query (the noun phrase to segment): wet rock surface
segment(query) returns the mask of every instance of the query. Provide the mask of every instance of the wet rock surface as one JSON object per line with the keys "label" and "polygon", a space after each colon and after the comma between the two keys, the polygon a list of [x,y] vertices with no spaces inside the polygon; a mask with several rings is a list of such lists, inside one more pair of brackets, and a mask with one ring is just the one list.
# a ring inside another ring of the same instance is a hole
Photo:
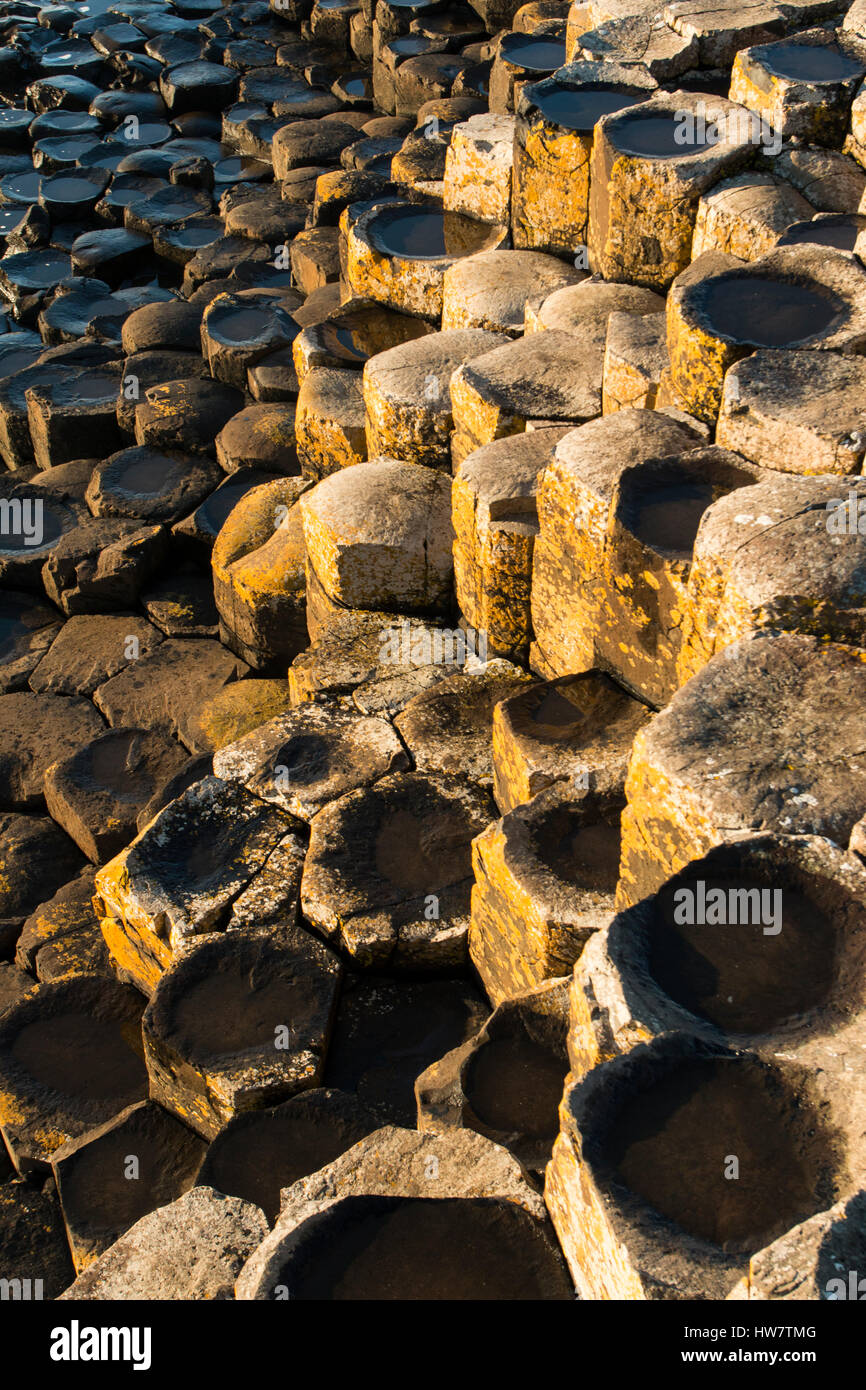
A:
{"label": "wet rock surface", "polygon": [[[7,5],[0,54],[0,1273],[0,1280],[42,1279],[45,1297],[75,1299],[799,1299],[828,1297],[840,1261],[856,1268],[866,1172],[863,1008],[866,788],[861,742],[866,646],[866,25],[862,4],[602,4],[475,0],[471,9],[391,0],[78,5]],[[718,1155],[740,1155],[739,1182],[729,1181]]]}

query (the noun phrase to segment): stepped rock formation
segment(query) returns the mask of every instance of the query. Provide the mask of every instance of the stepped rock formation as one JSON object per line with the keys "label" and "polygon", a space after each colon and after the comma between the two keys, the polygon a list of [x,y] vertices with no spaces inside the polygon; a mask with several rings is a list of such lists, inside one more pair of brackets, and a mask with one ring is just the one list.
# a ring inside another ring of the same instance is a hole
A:
{"label": "stepped rock formation", "polygon": [[863,0],[648,5],[640,0],[101,0],[3,5],[0,71],[0,1285],[65,1300],[837,1300],[866,1255],[866,478],[866,15]]}

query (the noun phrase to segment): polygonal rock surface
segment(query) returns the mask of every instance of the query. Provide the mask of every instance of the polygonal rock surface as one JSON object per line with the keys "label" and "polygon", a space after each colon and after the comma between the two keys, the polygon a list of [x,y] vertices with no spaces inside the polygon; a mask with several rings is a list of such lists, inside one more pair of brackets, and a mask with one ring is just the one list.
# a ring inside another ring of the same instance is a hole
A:
{"label": "polygonal rock surface", "polygon": [[509,1149],[529,1170],[543,1170],[558,1132],[558,1109],[568,1065],[565,1043],[568,989],[566,980],[549,980],[542,987],[499,1004],[477,1036],[427,1069],[416,1081],[420,1129],[439,1131],[453,1128],[473,1129]]}
{"label": "polygonal rock surface", "polygon": [[858,710],[866,678],[859,651],[809,636],[760,636],[728,646],[686,684],[636,738],[626,786],[628,804],[623,815],[622,861],[619,902],[637,902],[689,861],[737,831],[774,830],[787,834],[819,834],[845,844],[866,803],[866,769],[859,756]]}
{"label": "polygonal rock surface", "polygon": [[147,1077],[141,1055],[140,1020],[143,1001],[133,989],[102,977],[81,975],[37,986],[0,1018],[0,1130],[19,1171],[45,1166],[56,1148],[109,1119],[146,1095]]}
{"label": "polygonal rock surface", "polygon": [[113,729],[84,744],[73,754],[50,765],[45,774],[45,796],[49,813],[94,863],[106,860],[118,852],[135,836],[136,816],[157,790],[185,761],[183,751],[167,735],[156,730]]}
{"label": "polygonal rock surface", "polygon": [[162,975],[143,1018],[143,1038],[152,1096],[209,1140],[240,1112],[271,1105],[320,1084],[342,968],[338,958],[318,940],[298,928],[283,930],[267,926],[209,935],[182,953]]}
{"label": "polygonal rock surface", "polygon": [[196,1187],[170,1204],[142,1218],[89,1267],[60,1298],[72,1300],[187,1300],[230,1299],[233,1283],[244,1262],[267,1234],[268,1226],[263,1212],[253,1204],[206,1187]]}
{"label": "polygonal rock surface", "polygon": [[[131,953],[147,993],[173,953],[195,935],[224,928],[232,903],[296,824],[291,817],[251,796],[243,787],[211,776],[203,779],[170,803],[126,850],[99,871],[95,888],[105,917],[112,919],[110,950]],[[118,963],[129,969],[132,963],[123,957]]]}
{"label": "polygonal rock surface", "polygon": [[214,773],[225,780],[241,782],[250,792],[307,822],[325,805],[359,786],[366,786],[409,765],[409,760],[397,735],[385,719],[365,717],[350,710],[307,703],[272,720],[238,740],[221,748],[214,757]]}
{"label": "polygonal rock surface", "polygon": [[367,441],[370,458],[383,455],[410,463],[450,469],[450,437],[453,426],[449,385],[453,373],[460,366],[502,344],[503,338],[474,326],[453,325],[453,331],[431,334],[375,355],[364,366],[363,393],[367,422]]}
{"label": "polygonal rock surface", "polygon": [[494,659],[477,672],[462,671],[449,675],[409,700],[395,720],[395,725],[411,755],[417,771],[456,775],[462,773],[469,779],[482,785],[493,785],[491,730],[494,706],[512,696],[531,681],[531,677],[509,662]]}
{"label": "polygonal rock surface", "polygon": [[436,609],[446,605],[451,583],[450,483],[436,471],[390,459],[380,459],[334,474],[303,495],[300,502],[308,557],[319,581],[329,598],[349,608]]}
{"label": "polygonal rock surface", "polygon": [[51,1158],[62,1206],[66,1229],[77,1271],[81,1272],[143,1216],[177,1198],[192,1185],[205,1148],[196,1135],[151,1101],[143,1101],[121,1113],[114,1119],[57,1149]]}
{"label": "polygonal rock surface", "polygon": [[588,941],[611,917],[619,871],[621,799],[580,792],[566,785],[550,788],[489,826],[473,843],[474,881],[470,933],[470,956],[494,1004],[553,978],[569,973]]}
{"label": "polygonal rock surface", "polygon": [[471,867],[470,841],[492,817],[492,804],[486,793],[460,779],[437,776],[399,775],[384,778],[372,788],[351,792],[319,813],[311,825],[311,843],[302,883],[302,908],[308,920],[330,939],[338,940],[362,968],[375,968],[388,964],[405,969],[433,969],[459,966],[465,961]]}

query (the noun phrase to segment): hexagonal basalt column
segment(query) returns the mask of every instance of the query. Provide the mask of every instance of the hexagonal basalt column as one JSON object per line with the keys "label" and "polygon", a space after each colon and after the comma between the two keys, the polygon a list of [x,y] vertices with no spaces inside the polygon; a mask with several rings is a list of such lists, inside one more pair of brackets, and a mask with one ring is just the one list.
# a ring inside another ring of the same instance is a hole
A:
{"label": "hexagonal basalt column", "polygon": [[816,145],[838,146],[844,138],[855,93],[866,72],[866,67],[833,41],[826,30],[816,29],[793,35],[774,43],[745,48],[736,53],[731,76],[730,98],[755,112],[778,136]]}
{"label": "hexagonal basalt column", "polygon": [[472,1129],[510,1150],[525,1167],[536,1172],[545,1169],[558,1131],[558,1110],[567,1068],[566,1046],[567,980],[549,980],[539,988],[500,1003],[478,1034],[460,1047],[447,1054],[419,1076],[416,1085],[419,1130],[440,1131],[452,1128]]}
{"label": "hexagonal basalt column", "polygon": [[361,370],[368,359],[399,344],[421,337],[432,331],[432,326],[424,321],[372,304],[360,305],[354,300],[327,314],[321,322],[305,327],[293,342],[292,352],[298,379],[301,383],[308,371],[317,366]]}
{"label": "hexagonal basalt column", "polygon": [[207,1186],[254,1203],[262,1209],[270,1222],[275,1222],[280,1210],[280,1190],[325,1167],[378,1127],[376,1119],[350,1094],[334,1089],[318,1088],[297,1095],[275,1107],[244,1112],[231,1121],[209,1145],[204,1161],[196,1177],[196,1185]]}
{"label": "hexagonal basalt column", "polygon": [[495,810],[488,794],[459,777],[400,775],[383,778],[371,788],[351,792],[321,811],[311,822],[311,840],[302,883],[302,907],[305,917],[327,938],[338,941],[360,967],[423,970],[462,967],[466,961],[471,875],[470,842],[490,821]]}
{"label": "hexagonal basalt column", "polygon": [[78,975],[33,987],[20,1001],[5,1011],[0,1019],[0,1130],[18,1171],[45,1168],[57,1148],[116,1116],[126,1107],[145,1098],[147,1081],[141,1054],[140,1024],[142,1001],[135,991],[101,975]]}
{"label": "hexagonal basalt column", "polygon": [[495,250],[476,253],[457,262],[446,271],[443,284],[442,329],[486,329],[518,337],[522,335],[531,306],[540,306],[556,291],[586,280],[586,273],[570,267],[558,258],[534,251],[518,250]]}
{"label": "hexagonal basalt column", "polygon": [[298,331],[298,326],[290,316],[291,299],[281,304],[281,293],[251,290],[233,294],[219,294],[205,309],[201,330],[203,354],[207,359],[211,376],[245,391],[247,381],[247,369],[268,355],[291,344]]}
{"label": "hexagonal basalt column", "polygon": [[537,31],[531,34],[507,32],[498,39],[490,82],[489,104],[491,112],[504,113],[514,110],[526,82],[533,82],[563,66],[566,60],[564,27],[554,22],[551,26],[552,32]]}
{"label": "hexagonal basalt column", "polygon": [[367,459],[364,404],[359,373],[353,370],[328,367],[315,367],[305,375],[299,392],[295,420],[295,436],[300,464],[305,478],[317,480],[345,468],[356,466]]}
{"label": "hexagonal basalt column", "polygon": [[437,470],[384,458],[332,474],[303,496],[300,502],[308,560],[327,601],[350,608],[435,611],[449,608],[452,577],[450,507],[450,482]]}
{"label": "hexagonal basalt column", "polygon": [[52,1165],[63,1209],[65,1225],[77,1274],[119,1239],[130,1226],[150,1212],[176,1199],[193,1185],[206,1148],[200,1138],[155,1103],[147,1101],[128,1108],[120,1116],[55,1150]]}
{"label": "hexagonal basalt column", "polygon": [[531,334],[485,353],[453,373],[450,389],[455,430],[451,456],[456,467],[473,451],[500,438],[523,432],[530,422],[556,423],[561,422],[581,423],[597,416],[601,409],[601,355],[583,354],[570,333],[554,331]]}
{"label": "hexagonal basalt column", "polygon": [[677,682],[681,685],[720,650],[756,631],[808,633],[820,638],[866,646],[862,571],[866,542],[859,520],[866,514],[866,483],[862,478],[834,479],[826,477],[804,478],[769,473],[763,481],[722,498],[706,513],[696,541],[689,579],[681,646],[676,663]]}
{"label": "hexagonal basalt column", "polygon": [[863,1031],[856,985],[866,948],[866,876],[859,861],[820,837],[748,834],[693,861],[649,897],[623,912],[589,942],[575,969],[571,990],[569,1053],[573,1077],[578,1080],[598,1064],[670,1030],[688,1028],[709,1039],[722,1035],[758,1049],[814,1050],[834,1038],[838,1057],[850,1052],[850,1038]]}
{"label": "hexagonal basalt column", "polygon": [[534,548],[531,607],[535,637],[549,667],[556,674],[586,670],[594,664],[596,643],[594,596],[585,594],[583,577],[595,574],[603,552],[615,486],[628,460],[633,464],[659,456],[668,456],[694,448],[699,439],[691,428],[656,411],[623,409],[568,433],[555,448],[554,457],[544,472],[538,494],[539,533]]}
{"label": "hexagonal basalt column", "polygon": [[503,229],[453,213],[408,203],[392,203],[365,211],[348,230],[346,279],[354,294],[426,319],[438,320],[442,312],[442,281],[446,269],[460,257],[497,246],[503,238]]}
{"label": "hexagonal basalt column", "polygon": [[693,261],[705,253],[716,251],[750,261],[770,252],[776,244],[787,244],[781,235],[795,222],[811,217],[813,208],[797,190],[770,174],[748,171],[721,182],[703,195],[699,202],[691,253]]}
{"label": "hexagonal basalt column", "polygon": [[545,790],[486,829],[473,843],[474,884],[470,933],[470,955],[490,998],[495,1004],[553,978],[568,974],[590,937],[608,922],[613,911],[620,853],[619,817],[624,798],[598,796],[565,784]]}
{"label": "hexagonal basalt column", "polygon": [[713,445],[665,458],[656,458],[622,470],[616,483],[602,552],[586,574],[585,589],[598,660],[645,700],[662,706],[680,683],[678,663],[684,634],[697,619],[690,583],[694,549],[701,525],[717,501],[761,480],[761,471],[738,456]]}
{"label": "hexagonal basalt column", "polygon": [[589,790],[615,800],[622,795],[628,758],[635,735],[649,717],[649,711],[602,671],[592,670],[536,684],[500,703],[493,713],[494,796],[501,811],[506,813],[555,783],[569,783],[576,791]]}
{"label": "hexagonal basalt column", "polygon": [[209,1140],[241,1112],[267,1107],[320,1083],[342,967],[336,956],[324,944],[299,929],[279,931],[269,927],[209,935],[183,953],[160,980],[143,1019],[143,1036],[152,1096]]}
{"label": "hexagonal basalt column", "polygon": [[[168,805],[123,852],[97,873],[96,900],[103,923],[103,934],[117,966],[149,995],[173,956],[199,934],[226,928],[234,902],[265,867],[270,856],[284,844],[295,841],[300,827],[293,818],[251,796],[241,787],[207,776]],[[288,877],[281,892],[290,917],[297,903],[297,882]]]}
{"label": "hexagonal basalt column", "polygon": [[852,1185],[848,1167],[863,1168],[857,1143],[841,1132],[845,1104],[834,1105],[827,1086],[798,1060],[737,1050],[681,1032],[670,1032],[600,1065],[567,1087],[560,1111],[562,1127],[547,1174],[545,1197],[578,1289],[583,1298],[725,1298],[748,1270],[750,1257],[791,1227],[835,1202]]}
{"label": "hexagonal basalt column", "polygon": [[447,149],[444,185],[444,205],[447,210],[464,214],[480,221],[502,226],[509,225],[511,213],[512,172],[514,129],[513,119],[492,112],[474,116],[454,127]]}
{"label": "hexagonal basalt column", "polygon": [[356,711],[307,703],[272,720],[214,754],[214,773],[228,781],[240,782],[256,795],[307,822],[328,803],[361,786],[367,786],[389,774],[409,767],[409,759],[391,724],[385,719],[363,716]]}
{"label": "hexagonal basalt column", "polygon": [[574,256],[585,245],[589,207],[590,162],[595,124],[601,117],[646,99],[656,90],[656,82],[640,69],[610,62],[591,63],[579,62],[564,68],[554,77],[524,86],[518,103],[514,140],[514,174],[512,228],[515,246]]}
{"label": "hexagonal basalt column", "polygon": [[232,510],[217,537],[212,554],[214,597],[221,621],[223,641],[256,670],[268,668],[271,664],[291,659],[307,646],[303,527],[297,500],[308,484],[300,479],[278,479],[249,491]]}
{"label": "hexagonal basalt column", "polygon": [[845,844],[866,803],[866,767],[859,756],[859,706],[866,693],[866,672],[858,649],[799,635],[759,636],[726,647],[676,693],[668,706],[637,734],[626,784],[628,804],[622,819],[622,859],[618,901],[624,905],[641,900],[692,859],[732,836],[759,829],[787,834],[818,834]]}
{"label": "hexagonal basalt column", "polygon": [[[358,1299],[373,1296],[385,1299],[566,1299],[574,1296],[539,1197],[519,1164],[503,1148],[472,1132],[419,1133],[390,1126],[374,1132],[328,1166],[288,1188],[275,1229],[247,1263],[236,1286],[237,1299],[316,1298]],[[375,1235],[366,1254],[355,1254],[358,1227]]]}
{"label": "hexagonal basalt column", "polygon": [[369,457],[384,455],[409,463],[451,470],[450,438],[453,426],[449,385],[453,372],[464,363],[487,352],[506,341],[504,336],[476,329],[466,329],[428,335],[377,354],[364,365],[363,388]]}
{"label": "hexagonal basalt column", "polygon": [[767,468],[790,474],[854,474],[862,470],[866,441],[866,361],[860,356],[815,350],[761,349],[734,364],[725,375],[716,436],[719,443]]}
{"label": "hexagonal basalt column", "polygon": [[469,455],[460,466],[452,488],[452,521],[454,529],[454,564],[457,599],[462,614],[476,631],[486,633],[488,652],[493,655],[526,658],[532,635],[530,604],[533,547],[538,528],[536,497],[540,476],[567,427],[534,430],[496,441]]}
{"label": "hexagonal basalt column", "polygon": [[688,264],[699,198],[715,183],[738,172],[752,160],[755,148],[752,142],[754,115],[724,99],[679,92],[659,95],[635,108],[602,117],[596,128],[592,155],[588,239],[590,267],[608,279],[640,284],[663,291]]}
{"label": "hexagonal basalt column", "polygon": [[759,348],[812,348],[859,354],[866,345],[866,271],[853,257],[806,244],[778,249],[746,265],[714,252],[700,257],[676,281],[667,300],[668,345],[673,385],[689,412],[713,425],[720,410],[724,375],[732,364]]}

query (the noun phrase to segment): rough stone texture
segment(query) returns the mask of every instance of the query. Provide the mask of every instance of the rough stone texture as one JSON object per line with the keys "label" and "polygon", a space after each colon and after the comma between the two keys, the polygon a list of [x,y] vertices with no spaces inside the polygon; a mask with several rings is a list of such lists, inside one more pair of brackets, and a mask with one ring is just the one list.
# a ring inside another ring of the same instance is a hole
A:
{"label": "rough stone texture", "polygon": [[556,290],[581,281],[586,273],[570,267],[555,257],[528,250],[492,250],[465,257],[448,268],[443,279],[442,330],[465,329],[483,329],[516,337],[522,335],[527,304],[540,304]]}
{"label": "rough stone texture", "polygon": [[241,782],[250,792],[307,822],[323,807],[352,789],[372,784],[387,774],[407,768],[410,762],[393,727],[385,719],[363,716],[351,710],[308,703],[271,721],[220,749],[214,757],[214,773],[225,780]]}
{"label": "rough stone texture", "polygon": [[494,707],[531,682],[531,677],[507,661],[495,659],[485,663],[484,668],[477,672],[462,671],[444,676],[443,680],[413,697],[395,719],[395,725],[418,771],[455,775],[460,774],[481,785],[491,786],[493,781],[491,729]]}
{"label": "rough stone texture", "polygon": [[275,1230],[246,1265],[235,1289],[238,1299],[272,1297],[271,1286],[284,1257],[284,1242],[307,1217],[348,1196],[396,1194],[423,1197],[506,1197],[540,1221],[544,1220],[543,1204],[527,1180],[519,1164],[502,1148],[472,1133],[421,1134],[391,1126],[373,1133],[325,1168],[285,1190],[282,1209]]}
{"label": "rough stone texture", "polygon": [[294,479],[278,480],[252,489],[235,505],[219,533],[212,552],[213,590],[226,644],[254,668],[267,667],[272,661],[289,659],[306,645],[303,530],[300,510],[296,504],[307,483]]}
{"label": "rough stone texture", "polygon": [[571,62],[554,76],[524,85],[518,100],[514,137],[512,230],[515,247],[547,251],[573,258],[585,248],[589,210],[590,166],[594,129],[586,123],[581,129],[557,121],[545,113],[546,100],[567,91],[579,99],[582,87],[608,84],[621,92],[624,106],[653,94],[657,85],[645,67],[602,61]]}
{"label": "rough stone texture", "polygon": [[232,1298],[233,1283],[243,1265],[269,1231],[264,1213],[253,1204],[206,1187],[196,1187],[169,1205],[142,1218],[90,1266],[60,1298],[71,1300],[224,1300]]}
{"label": "rough stone texture", "polygon": [[626,785],[628,804],[623,815],[622,861],[618,900],[624,904],[640,900],[693,858],[738,832],[764,830],[790,834],[820,834],[844,845],[866,805],[866,771],[859,761],[859,704],[866,676],[858,650],[805,636],[760,636],[734,644],[713,658],[636,737]]}
{"label": "rough stone texture", "polygon": [[[192,936],[225,928],[231,906],[296,824],[290,817],[250,796],[244,789],[209,775],[172,801],[121,854],[98,871],[96,893],[106,941],[119,967],[128,972],[143,991],[149,994],[169,960]],[[174,838],[184,845],[184,859],[179,862]]]}
{"label": "rough stone texture", "polygon": [[299,463],[305,479],[318,480],[340,470],[366,461],[368,453],[365,429],[365,410],[361,380],[357,371],[322,366],[311,368],[304,376],[298,397],[294,428]]}
{"label": "rough stone texture", "polygon": [[452,522],[454,530],[454,572],[458,606],[470,626],[478,633],[485,632],[488,654],[521,658],[527,655],[532,633],[530,603],[533,548],[538,531],[537,494],[540,477],[567,427],[537,429],[497,440],[470,454],[458,468],[452,489]]}
{"label": "rough stone texture", "polygon": [[649,717],[649,710],[601,671],[593,670],[534,685],[502,701],[494,713],[492,733],[494,768],[494,794],[501,811],[509,811],[558,781],[616,798],[622,790],[629,753],[635,735]]}
{"label": "rough stone texture", "polygon": [[862,470],[866,441],[866,411],[862,406],[866,369],[860,357],[805,349],[760,349],[745,360],[735,363],[725,375],[717,432],[718,442],[766,468],[794,474],[851,474]]}
{"label": "rough stone texture", "polygon": [[[450,331],[431,334],[377,354],[365,364],[363,374],[363,395],[366,412],[367,449],[371,458],[383,455],[408,463],[450,469],[450,439],[454,424],[449,386],[453,373],[465,363],[479,357],[505,342],[504,336],[468,325],[455,325]],[[476,258],[470,258],[461,264],[468,264]]]}
{"label": "rough stone texture", "polygon": [[439,971],[465,964],[471,870],[470,841],[490,821],[493,810],[489,795],[460,778],[415,774],[383,778],[371,788],[352,791],[320,812],[311,822],[311,843],[302,883],[302,910],[310,922],[330,940],[338,941],[360,967]]}
{"label": "rough stone texture", "polygon": [[[150,1100],[128,1108],[115,1119],[54,1151],[52,1166],[62,1205],[66,1230],[77,1272],[80,1273],[142,1217],[174,1200],[192,1186],[205,1149],[199,1138]],[[133,1172],[129,1159],[134,1157],[137,1167]]]}
{"label": "rough stone texture", "polygon": [[530,421],[579,423],[594,418],[601,411],[601,352],[576,355],[573,335],[555,330],[529,335],[483,354],[454,373],[451,382],[451,400],[456,434],[451,448],[455,466],[474,450],[503,437],[521,432]]}
{"label": "rough stone texture", "polygon": [[566,1045],[568,986],[566,979],[548,980],[538,989],[521,993],[498,1006],[477,1035],[423,1072],[417,1081],[419,1130],[473,1129],[509,1149],[527,1169],[538,1173],[546,1166],[558,1128],[558,1108],[568,1064]]}
{"label": "rough stone texture", "polygon": [[580,576],[584,566],[583,553],[600,553],[618,478],[628,464],[689,449],[698,441],[693,429],[658,412],[623,409],[568,434],[556,447],[553,460],[544,472],[538,496],[539,531],[534,550],[532,588],[532,618],[536,639],[555,675],[589,669],[594,663],[595,640],[580,598]]}
{"label": "rough stone texture", "polygon": [[97,863],[113,857],[135,836],[136,816],[154,793],[185,761],[183,750],[167,735],[155,730],[113,729],[82,745],[71,755],[52,763],[45,773],[44,790],[48,811],[92,862]]}
{"label": "rough stone texture", "polygon": [[454,127],[448,146],[444,184],[444,204],[446,208],[494,224],[509,225],[511,208],[512,152],[514,133],[514,119],[491,112],[474,116]]}
{"label": "rough stone texture", "polygon": [[[732,364],[760,347],[775,346],[859,353],[866,342],[866,309],[864,305],[866,270],[852,257],[828,252],[824,247],[805,245],[779,248],[756,261],[744,265],[734,259],[712,251],[694,262],[673,285],[667,304],[668,344],[673,385],[690,413],[712,425],[719,414],[724,374]],[[809,296],[799,310],[791,309],[791,320],[767,323],[769,308],[749,310],[743,298],[753,289],[759,295],[765,285],[767,294]],[[713,318],[721,309],[723,295],[743,307],[734,328],[729,317],[719,328]]]}
{"label": "rough stone texture", "polygon": [[65,697],[27,692],[0,695],[0,804],[9,809],[28,811],[44,807],[43,778],[47,767],[56,760],[74,753],[78,747],[104,731],[104,723],[88,701],[78,696]]}
{"label": "rough stone texture", "polygon": [[36,986],[0,1018],[0,1132],[19,1173],[45,1167],[55,1151],[63,1144],[111,1118],[146,1096],[147,1076],[141,1056],[140,1021],[143,1001],[133,989],[96,975],[79,975]]}
{"label": "rough stone texture", "polygon": [[590,267],[609,280],[624,281],[663,291],[688,264],[699,200],[710,186],[741,171],[751,160],[749,116],[744,109],[721,99],[680,92],[653,97],[639,108],[642,116],[665,115],[673,122],[678,111],[702,112],[706,122],[721,123],[723,138],[706,148],[683,146],[684,154],[677,158],[674,145],[670,157],[658,158],[630,153],[626,133],[630,112],[604,116],[597,125],[591,160],[588,242]]}
{"label": "rough stone texture", "polygon": [[768,174],[747,172],[719,183],[699,200],[691,253],[692,260],[710,251],[725,253],[746,261],[752,261],[769,252],[785,229],[795,222],[811,218],[814,212],[812,205],[790,185]]}
{"label": "rough stone texture", "polygon": [[339,958],[320,941],[297,927],[277,928],[270,924],[208,934],[177,956],[159,980],[141,1023],[151,1095],[209,1141],[239,1113],[272,1105],[320,1084],[342,968]]}
{"label": "rough stone texture", "polygon": [[245,664],[216,642],[199,639],[168,639],[161,644],[152,655],[128,664],[125,669],[99,686],[94,693],[94,702],[112,726],[162,728],[176,736],[192,705],[204,699],[246,671]]}
{"label": "rough stone texture", "polygon": [[349,608],[413,610],[434,610],[447,606],[452,577],[449,481],[434,470],[383,458],[331,475],[302,497],[300,503],[308,558],[327,597]]}

